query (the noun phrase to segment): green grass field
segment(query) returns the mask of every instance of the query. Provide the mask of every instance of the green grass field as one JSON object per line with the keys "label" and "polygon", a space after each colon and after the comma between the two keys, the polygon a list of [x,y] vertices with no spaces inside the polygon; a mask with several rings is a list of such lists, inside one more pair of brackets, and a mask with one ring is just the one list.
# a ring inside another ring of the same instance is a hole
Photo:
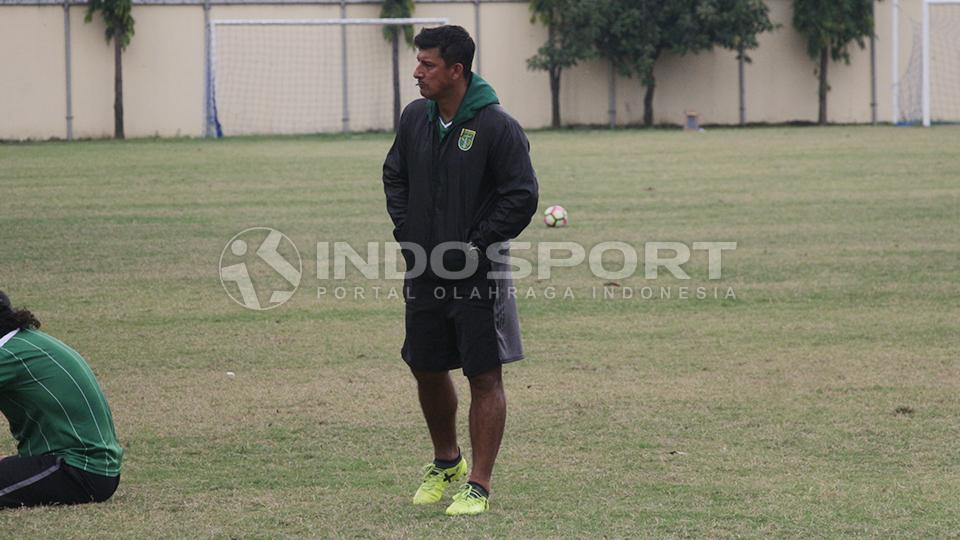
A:
{"label": "green grass field", "polygon": [[[519,302],[528,360],[505,368],[509,422],[493,484],[492,512],[477,518],[450,520],[439,507],[411,507],[419,467],[432,457],[411,379],[398,355],[402,337],[402,302],[389,298],[317,298],[319,286],[400,286],[394,281],[365,282],[355,271],[341,284],[316,279],[316,242],[341,240],[357,246],[391,236],[379,175],[389,136],[55,143],[0,145],[0,287],[44,321],[44,329],[73,345],[90,360],[111,402],[126,457],[120,490],[106,505],[0,511],[0,537],[187,537],[253,538],[320,537],[945,537],[960,531],[960,358],[960,129],[844,128],[713,130],[696,135],[672,131],[579,131],[530,133],[534,163],[541,181],[541,208],[561,203],[572,213],[572,227],[552,231],[536,220],[519,240],[623,241],[639,247],[648,241],[737,241],[738,250],[724,253],[722,280],[709,281],[702,251],[685,267],[692,280],[625,278],[619,291],[637,290],[635,298],[593,299],[591,291],[606,282],[591,275],[586,265],[556,271],[548,283],[527,277],[517,285],[536,294]],[[249,311],[230,300],[218,278],[218,258],[231,236],[253,225],[275,227],[297,243],[305,264],[301,288],[289,303],[268,312]],[[682,286],[708,288],[706,299],[677,297]],[[574,299],[546,298],[547,286],[574,291]],[[11,437],[2,437],[0,454],[16,451]],[[654,299],[638,298],[644,285],[659,291]],[[670,287],[674,297],[660,299],[659,287]],[[464,401],[469,390],[456,374]]]}

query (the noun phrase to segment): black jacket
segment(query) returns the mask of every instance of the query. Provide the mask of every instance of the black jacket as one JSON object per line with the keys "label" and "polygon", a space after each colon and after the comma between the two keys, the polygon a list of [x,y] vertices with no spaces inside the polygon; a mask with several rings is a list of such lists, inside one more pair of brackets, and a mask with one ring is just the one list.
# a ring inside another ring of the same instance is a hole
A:
{"label": "black jacket", "polygon": [[418,99],[407,106],[402,114],[396,137],[383,165],[383,179],[388,211],[395,227],[394,236],[397,240],[419,244],[429,254],[432,248],[445,241],[471,242],[482,250],[495,243],[514,238],[529,224],[538,204],[538,184],[529,156],[529,143],[519,124],[496,103],[479,108],[471,118],[456,120],[445,138],[440,137],[434,105],[425,99]]}

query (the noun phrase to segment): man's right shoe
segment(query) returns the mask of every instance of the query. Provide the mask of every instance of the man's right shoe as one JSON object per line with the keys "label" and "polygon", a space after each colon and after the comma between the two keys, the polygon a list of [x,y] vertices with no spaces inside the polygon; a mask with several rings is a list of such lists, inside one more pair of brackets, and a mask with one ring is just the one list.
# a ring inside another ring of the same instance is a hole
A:
{"label": "man's right shoe", "polygon": [[424,466],[422,482],[414,495],[413,502],[416,505],[431,504],[439,502],[441,500],[446,489],[452,483],[457,482],[465,477],[468,471],[468,467],[466,459],[462,457],[458,464],[450,468],[442,468],[438,467],[433,463]]}

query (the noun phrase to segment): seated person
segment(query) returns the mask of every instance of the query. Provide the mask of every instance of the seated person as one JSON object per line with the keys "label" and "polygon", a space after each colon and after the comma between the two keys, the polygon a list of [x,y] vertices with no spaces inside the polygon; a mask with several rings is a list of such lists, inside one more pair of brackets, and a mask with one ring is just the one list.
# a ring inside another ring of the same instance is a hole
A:
{"label": "seated person", "polygon": [[105,501],[111,497],[118,486],[123,452],[118,443],[111,412],[91,368],[77,352],[57,339],[38,330],[40,323],[29,310],[14,310],[7,295],[0,290],[0,411],[9,421],[11,433],[17,442],[18,455],[0,458],[0,508],[54,504],[74,504]]}

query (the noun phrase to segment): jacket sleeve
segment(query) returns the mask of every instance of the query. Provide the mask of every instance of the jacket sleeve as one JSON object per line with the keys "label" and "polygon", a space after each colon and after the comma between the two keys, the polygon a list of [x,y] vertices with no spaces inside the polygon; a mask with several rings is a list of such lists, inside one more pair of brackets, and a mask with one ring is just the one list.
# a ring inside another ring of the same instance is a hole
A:
{"label": "jacket sleeve", "polygon": [[406,219],[407,213],[409,186],[409,181],[405,153],[405,141],[402,118],[401,119],[400,127],[397,131],[394,142],[387,155],[383,167],[383,174],[382,178],[386,197],[386,204],[388,213],[394,225],[393,236],[399,240],[398,235]]}
{"label": "jacket sleeve", "polygon": [[488,162],[493,169],[496,193],[495,200],[491,209],[483,220],[476,224],[469,240],[483,250],[492,244],[517,237],[528,225],[538,206],[538,182],[530,160],[528,139],[514,119],[510,119],[502,135],[494,145]]}

